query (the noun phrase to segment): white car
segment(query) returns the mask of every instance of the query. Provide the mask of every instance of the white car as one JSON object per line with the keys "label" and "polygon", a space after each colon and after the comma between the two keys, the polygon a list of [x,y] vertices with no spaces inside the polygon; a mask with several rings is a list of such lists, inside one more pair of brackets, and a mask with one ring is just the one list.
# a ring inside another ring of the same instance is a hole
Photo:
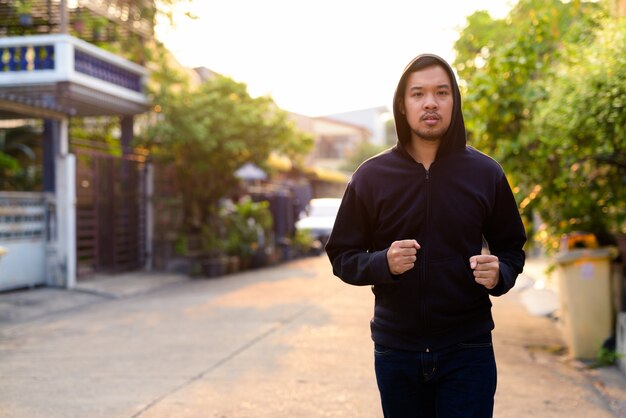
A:
{"label": "white car", "polygon": [[323,247],[328,239],[333,228],[341,200],[340,198],[315,198],[310,201],[308,208],[307,214],[300,218],[295,225],[297,230],[304,230],[310,233],[314,240],[318,241]]}

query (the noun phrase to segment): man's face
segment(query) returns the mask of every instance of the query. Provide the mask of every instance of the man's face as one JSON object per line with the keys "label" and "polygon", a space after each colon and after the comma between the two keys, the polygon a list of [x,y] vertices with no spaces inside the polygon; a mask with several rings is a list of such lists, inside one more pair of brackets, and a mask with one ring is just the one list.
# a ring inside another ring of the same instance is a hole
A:
{"label": "man's face", "polygon": [[409,75],[404,93],[402,110],[413,133],[421,139],[429,141],[439,141],[447,131],[451,121],[454,101],[451,82],[447,72],[441,67],[436,65],[414,72]]}

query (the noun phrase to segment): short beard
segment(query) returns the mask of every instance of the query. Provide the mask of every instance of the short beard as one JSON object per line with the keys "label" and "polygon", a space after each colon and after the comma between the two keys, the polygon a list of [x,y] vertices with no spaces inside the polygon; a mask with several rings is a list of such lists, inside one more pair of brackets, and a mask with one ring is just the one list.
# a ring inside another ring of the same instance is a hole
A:
{"label": "short beard", "polygon": [[414,135],[423,140],[429,142],[435,142],[441,140],[445,134],[448,128],[443,129],[443,128],[433,130],[411,129]]}

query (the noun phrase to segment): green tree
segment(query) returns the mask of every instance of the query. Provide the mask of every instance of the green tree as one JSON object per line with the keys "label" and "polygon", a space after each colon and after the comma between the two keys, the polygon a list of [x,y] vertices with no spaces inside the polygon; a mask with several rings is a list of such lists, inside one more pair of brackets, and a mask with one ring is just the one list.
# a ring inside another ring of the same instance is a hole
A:
{"label": "green tree", "polygon": [[309,151],[313,143],[311,136],[298,133],[285,112],[278,108],[270,97],[252,97],[248,94],[246,85],[226,77],[217,75],[195,88],[191,87],[183,75],[165,66],[163,71],[154,75],[156,120],[142,136],[142,145],[149,147],[154,158],[169,162],[175,167],[175,183],[182,194],[184,227],[188,232],[200,230],[201,226],[210,224],[217,213],[219,200],[227,196],[238,183],[234,172],[247,161],[269,170],[265,163],[272,151],[291,157],[294,162]]}
{"label": "green tree", "polygon": [[465,87],[465,115],[472,145],[492,155],[505,166],[513,167],[525,150],[519,140],[526,122],[530,119],[535,103],[544,98],[544,93],[535,82],[551,74],[553,63],[561,59],[561,45],[569,43],[586,43],[597,25],[600,9],[596,3],[585,3],[578,1],[564,3],[559,0],[520,0],[505,19],[494,20],[485,12],[476,12],[468,18],[468,24],[462,31],[455,45],[457,55],[454,64]]}
{"label": "green tree", "polygon": [[601,42],[610,35],[601,29],[607,22],[605,3],[555,0],[520,0],[505,19],[494,20],[486,12],[478,12],[468,18],[468,22],[455,45],[457,56],[454,64],[460,77],[464,93],[464,109],[470,143],[499,160],[513,180],[522,212],[530,219],[530,209],[538,211],[548,226],[547,236],[557,237],[561,233],[581,228],[602,235],[615,230],[623,221],[623,194],[615,191],[624,189],[624,172],[619,163],[623,149],[623,134],[615,126],[623,126],[623,77],[616,76],[623,68],[617,59],[609,59],[610,55],[621,56],[625,54],[618,39],[623,38],[623,28],[613,28],[612,42]]}
{"label": "green tree", "polygon": [[626,218],[626,81],[623,76],[626,72],[626,20],[619,23],[608,20],[597,34],[594,41],[587,45],[567,45],[567,54],[555,69],[555,76],[541,83],[547,98],[539,103],[526,132],[524,142],[529,151],[528,181],[542,184],[542,190],[538,197],[536,206],[544,219],[550,221],[556,232],[577,229],[595,233],[601,241],[609,241],[611,235],[623,231]]}

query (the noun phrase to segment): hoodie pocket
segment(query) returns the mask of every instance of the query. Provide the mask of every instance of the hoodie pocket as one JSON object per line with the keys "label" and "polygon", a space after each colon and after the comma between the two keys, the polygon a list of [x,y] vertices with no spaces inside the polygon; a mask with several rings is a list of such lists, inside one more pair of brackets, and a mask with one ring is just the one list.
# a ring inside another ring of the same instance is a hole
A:
{"label": "hoodie pocket", "polygon": [[485,306],[490,306],[488,294],[484,287],[476,283],[468,260],[467,262],[461,257],[451,257],[449,258],[433,260],[430,264],[428,274],[429,305],[433,319],[445,322],[455,322],[460,319],[457,315],[466,315]]}

